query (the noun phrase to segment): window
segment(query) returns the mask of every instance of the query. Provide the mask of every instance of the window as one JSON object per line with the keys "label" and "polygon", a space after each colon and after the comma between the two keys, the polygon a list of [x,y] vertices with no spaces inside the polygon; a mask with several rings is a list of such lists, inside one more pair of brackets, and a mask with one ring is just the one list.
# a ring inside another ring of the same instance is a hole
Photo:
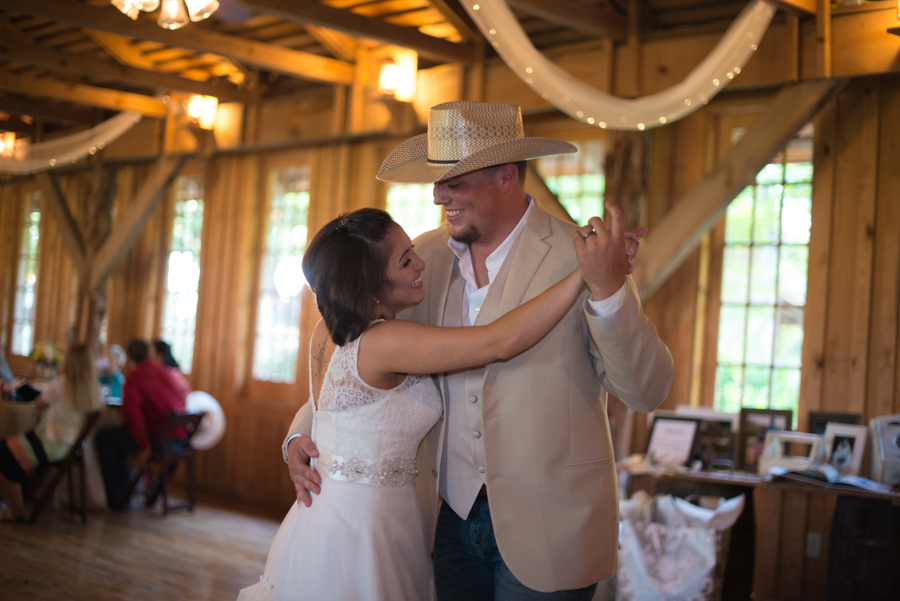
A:
{"label": "window", "polygon": [[574,221],[581,225],[585,225],[590,217],[603,215],[603,202],[605,187],[605,178],[603,173],[604,153],[603,141],[598,139],[572,142],[578,149],[577,153],[540,158],[536,162],[536,168],[547,186],[557,197]]}
{"label": "window", "polygon": [[433,203],[433,184],[395,184],[388,187],[387,198],[387,211],[397,223],[401,225],[412,240],[424,232],[434,229],[439,226],[442,220],[442,207]]}
{"label": "window", "polygon": [[799,396],[804,307],[806,302],[808,247],[810,236],[813,168],[811,127],[807,127],[774,161],[758,173],[755,183],[745,188],[729,206],[726,216],[715,385],[715,407],[720,411],[737,412],[742,407],[792,409],[796,414]]}
{"label": "window", "polygon": [[203,217],[204,180],[202,175],[186,175],[178,178],[175,183],[175,195],[174,216],[167,268],[166,292],[163,304],[162,337],[171,345],[173,354],[185,373],[191,373],[196,322],[200,268],[199,258]]}
{"label": "window", "polygon": [[309,166],[305,165],[276,168],[269,173],[269,210],[265,228],[263,253],[258,286],[258,300],[252,370],[253,379],[275,382],[290,383],[295,382],[300,334],[301,293],[306,283],[301,267],[303,253],[307,240],[307,224],[309,201]]}
{"label": "window", "polygon": [[36,287],[39,263],[40,214],[40,191],[33,191],[26,194],[22,222],[17,263],[12,337],[11,354],[25,356],[30,354],[33,348],[34,338]]}

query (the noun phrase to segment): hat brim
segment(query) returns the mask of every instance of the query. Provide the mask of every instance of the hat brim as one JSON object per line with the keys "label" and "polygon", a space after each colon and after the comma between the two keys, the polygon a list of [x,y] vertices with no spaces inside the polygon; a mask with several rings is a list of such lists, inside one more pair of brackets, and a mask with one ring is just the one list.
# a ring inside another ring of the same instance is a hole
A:
{"label": "hat brim", "polygon": [[548,138],[528,137],[505,141],[476,152],[455,163],[449,164],[441,164],[429,163],[427,159],[427,134],[421,134],[402,143],[395,148],[384,161],[376,177],[380,180],[393,183],[432,183],[461,175],[487,167],[543,157],[577,152],[577,147],[567,142]]}

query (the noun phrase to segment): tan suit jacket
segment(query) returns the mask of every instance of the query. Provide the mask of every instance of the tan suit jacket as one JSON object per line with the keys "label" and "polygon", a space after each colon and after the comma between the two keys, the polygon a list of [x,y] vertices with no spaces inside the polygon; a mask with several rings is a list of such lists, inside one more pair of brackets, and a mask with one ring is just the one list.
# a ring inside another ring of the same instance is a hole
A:
{"label": "tan suit jacket", "polygon": [[[578,302],[553,330],[535,346],[509,361],[490,364],[485,371],[482,411],[486,480],[495,535],[502,557],[515,576],[528,587],[543,592],[587,587],[610,576],[616,569],[618,541],[618,493],[615,463],[606,411],[607,390],[638,411],[653,411],[664,399],[672,380],[673,362],[666,347],[643,312],[633,282],[628,277],[625,305],[605,318],[588,315],[586,301]],[[578,264],[571,237],[575,226],[560,221],[535,206],[523,230],[500,303],[499,315],[534,297],[569,273]],[[427,296],[422,303],[401,313],[399,317],[440,326],[455,257],[447,245],[448,230],[441,228],[418,237],[415,250],[426,263],[423,279]],[[419,449],[417,486],[426,532],[434,533],[439,503],[440,455],[444,433],[442,418],[422,441]],[[290,433],[309,433],[311,411],[304,405],[293,422]],[[442,390],[444,376],[437,376]]]}

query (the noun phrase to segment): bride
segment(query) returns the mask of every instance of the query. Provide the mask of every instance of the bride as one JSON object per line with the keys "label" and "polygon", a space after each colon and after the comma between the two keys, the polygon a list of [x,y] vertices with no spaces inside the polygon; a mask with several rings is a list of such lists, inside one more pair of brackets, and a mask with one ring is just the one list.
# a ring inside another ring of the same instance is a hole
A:
{"label": "bride", "polygon": [[[263,576],[258,583],[241,591],[238,601],[259,601],[273,599],[421,601],[432,597],[431,559],[414,485],[417,446],[441,415],[442,405],[436,385],[428,374],[455,370],[508,359],[536,344],[573,306],[584,285],[578,268],[539,296],[485,326],[447,328],[394,319],[400,309],[423,301],[424,291],[420,272],[425,268],[403,229],[382,210],[362,209],[333,220],[316,234],[303,258],[303,270],[323,318],[313,332],[310,348],[310,402],[314,412],[312,436],[320,452],[313,465],[322,478],[321,493],[310,507],[295,502],[285,518],[272,544]],[[586,225],[572,234],[580,261],[586,254]]]}

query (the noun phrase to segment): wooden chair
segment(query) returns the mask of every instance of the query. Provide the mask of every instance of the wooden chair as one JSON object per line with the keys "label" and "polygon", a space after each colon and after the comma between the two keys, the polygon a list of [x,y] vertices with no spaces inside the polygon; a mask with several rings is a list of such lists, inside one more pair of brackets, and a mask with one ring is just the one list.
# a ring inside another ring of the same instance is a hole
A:
{"label": "wooden chair", "polygon": [[[28,524],[34,524],[44,509],[53,497],[57,486],[64,476],[67,476],[68,482],[69,503],[68,508],[70,513],[80,513],[82,524],[86,524],[86,484],[84,454],[84,449],[87,439],[100,417],[100,411],[94,411],[87,414],[83,426],[70,450],[62,460],[52,462],[38,469],[26,485],[24,492],[27,501],[32,507],[28,520]],[[72,469],[77,463],[79,467],[80,477],[80,505],[76,508]],[[54,471],[49,481],[42,486],[43,480],[50,469]]]}
{"label": "wooden chair", "polygon": [[[163,499],[163,515],[167,515],[170,510],[185,509],[192,511],[196,502],[195,451],[190,444],[191,439],[196,432],[205,413],[189,414],[180,414],[172,413],[156,436],[151,439],[151,455],[142,470],[138,470],[130,485],[128,497],[130,497],[138,482],[145,476],[152,484],[157,477],[159,481],[160,493]],[[185,462],[187,473],[188,500],[170,503],[168,498],[170,477],[181,460]],[[175,440],[183,445],[183,448],[172,448],[169,444],[168,434],[172,431],[182,429],[187,433],[184,437]]]}

